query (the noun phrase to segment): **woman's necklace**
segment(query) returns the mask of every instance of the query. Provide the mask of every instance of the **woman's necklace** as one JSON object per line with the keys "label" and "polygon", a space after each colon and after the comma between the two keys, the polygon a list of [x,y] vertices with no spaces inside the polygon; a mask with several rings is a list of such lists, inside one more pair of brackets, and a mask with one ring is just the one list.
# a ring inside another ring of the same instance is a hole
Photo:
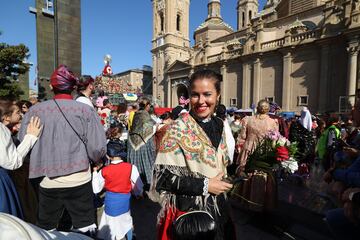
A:
{"label": "woman's necklace", "polygon": [[204,119],[200,120],[202,121],[200,122],[207,123],[211,121],[211,117]]}

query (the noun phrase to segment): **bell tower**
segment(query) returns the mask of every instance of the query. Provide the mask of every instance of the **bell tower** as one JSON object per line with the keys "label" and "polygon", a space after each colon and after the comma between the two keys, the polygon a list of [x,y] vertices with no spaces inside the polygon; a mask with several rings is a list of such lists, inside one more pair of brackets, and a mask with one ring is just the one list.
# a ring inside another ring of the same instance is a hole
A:
{"label": "bell tower", "polygon": [[237,22],[237,29],[240,30],[247,28],[249,23],[251,23],[251,19],[258,13],[258,9],[259,3],[258,5],[258,0],[238,0],[237,7],[237,15],[238,13]]}
{"label": "bell tower", "polygon": [[190,53],[189,24],[189,16],[190,0],[152,0],[153,14],[153,30],[152,47],[153,77],[153,97],[157,99],[160,103],[164,104],[165,98],[165,93],[167,90],[167,82],[166,69],[177,60],[184,61],[189,59]]}

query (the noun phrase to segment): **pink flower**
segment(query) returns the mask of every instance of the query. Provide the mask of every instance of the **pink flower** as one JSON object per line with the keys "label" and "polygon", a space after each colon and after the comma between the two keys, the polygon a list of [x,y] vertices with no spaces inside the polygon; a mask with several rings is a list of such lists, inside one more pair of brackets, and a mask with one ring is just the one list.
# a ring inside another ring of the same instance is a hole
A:
{"label": "pink flower", "polygon": [[281,135],[278,131],[270,130],[266,136],[268,137],[266,138],[270,138],[269,139],[277,141],[281,136]]}

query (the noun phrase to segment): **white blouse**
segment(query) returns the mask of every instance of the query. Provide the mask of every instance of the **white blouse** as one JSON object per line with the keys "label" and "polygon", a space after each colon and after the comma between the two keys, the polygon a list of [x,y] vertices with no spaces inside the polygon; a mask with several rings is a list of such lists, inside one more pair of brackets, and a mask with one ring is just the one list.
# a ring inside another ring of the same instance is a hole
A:
{"label": "white blouse", "polygon": [[[132,165],[131,180],[132,189],[132,193],[136,196],[138,196],[142,194],[143,190],[143,184],[140,177],[137,167],[134,165]],[[105,180],[102,175],[102,171],[96,172],[98,171],[94,171],[93,173],[92,180],[93,192],[96,194],[100,192],[101,192],[105,185]],[[117,164],[123,162],[122,160],[114,160],[110,163],[113,164]]]}
{"label": "white blouse", "polygon": [[0,123],[0,167],[9,170],[13,170],[21,167],[23,163],[25,157],[34,145],[38,138],[30,134],[26,134],[23,140],[17,148],[12,140],[10,131],[4,124]]}

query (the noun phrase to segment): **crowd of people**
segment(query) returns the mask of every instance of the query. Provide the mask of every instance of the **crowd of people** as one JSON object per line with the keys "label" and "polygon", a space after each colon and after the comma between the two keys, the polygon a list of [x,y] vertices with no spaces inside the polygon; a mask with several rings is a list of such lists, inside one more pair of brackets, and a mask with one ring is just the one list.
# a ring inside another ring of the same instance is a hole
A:
{"label": "crowd of people", "polygon": [[[298,116],[286,119],[279,114],[281,108],[275,103],[264,100],[259,101],[256,111],[250,114],[229,110],[220,102],[222,76],[211,70],[200,70],[192,74],[189,83],[189,97],[185,94],[179,97],[179,105],[171,111],[158,116],[150,99],[142,97],[137,102],[124,105],[113,105],[104,91],[95,88],[92,76],[76,77],[68,67],[62,65],[55,70],[49,80],[55,97],[47,101],[33,104],[27,101],[16,102],[0,100],[0,212],[14,216],[36,226],[43,231],[53,232],[57,230],[76,232],[92,238],[103,239],[135,239],[134,224],[131,215],[130,196],[140,199],[146,197],[162,205],[157,219],[158,239],[236,239],[235,228],[231,218],[228,193],[233,187],[233,179],[246,177],[246,167],[249,157],[269,131],[277,131],[292,142],[298,142],[300,169],[294,174],[303,179],[311,178],[311,169],[317,164],[325,170],[323,178],[331,186],[327,192],[337,197],[339,207],[326,213],[326,220],[335,237],[339,239],[351,239],[359,233],[358,225],[360,217],[360,133],[350,117],[346,116],[341,119],[337,114],[313,115],[305,106]],[[99,198],[104,198],[102,216],[97,220],[95,209],[99,207]],[[97,98],[93,99],[95,89],[98,93]]]}

